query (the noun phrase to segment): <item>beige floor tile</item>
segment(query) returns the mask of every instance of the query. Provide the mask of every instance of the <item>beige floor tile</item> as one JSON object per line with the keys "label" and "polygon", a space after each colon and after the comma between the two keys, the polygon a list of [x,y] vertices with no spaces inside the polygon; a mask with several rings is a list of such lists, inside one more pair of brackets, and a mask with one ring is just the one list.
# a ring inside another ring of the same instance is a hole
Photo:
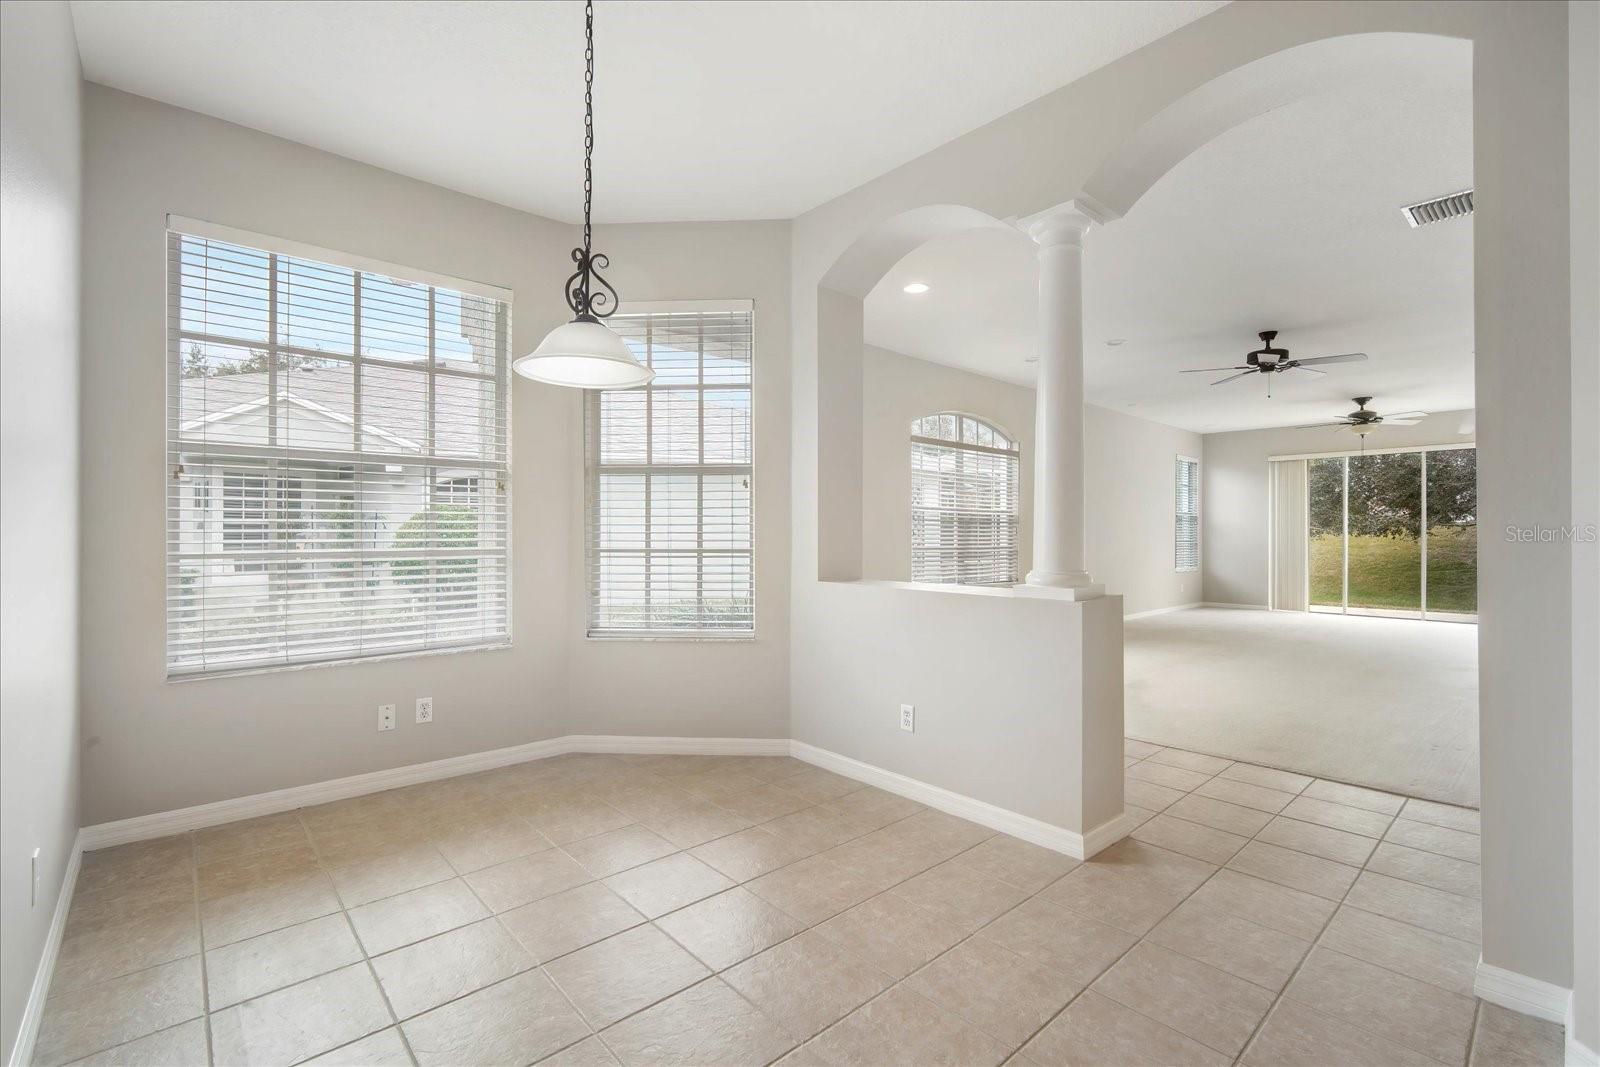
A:
{"label": "beige floor tile", "polygon": [[568,844],[562,849],[596,878],[603,878],[669,855],[677,850],[676,846],[644,827],[635,825],[598,835]]}
{"label": "beige floor tile", "polygon": [[901,985],[856,1010],[794,1054],[798,1064],[822,1063],[858,1067],[992,1067],[1004,1060],[1009,1050],[1006,1045]]}
{"label": "beige floor tile", "polygon": [[1190,898],[1197,903],[1309,941],[1317,937],[1338,905],[1333,901],[1228,869],[1220,870]]}
{"label": "beige floor tile", "polygon": [[392,1025],[392,1020],[365,963],[356,964],[211,1014],[213,1059],[219,1064],[268,1067],[293,1064]]}
{"label": "beige floor tile", "polygon": [[1365,809],[1392,816],[1398,813],[1404,802],[1403,797],[1366,788],[1318,779],[1304,791],[1306,796]]}
{"label": "beige floor tile", "polygon": [[644,924],[552,961],[543,968],[594,1029],[601,1029],[708,976],[708,969],[654,926]]}
{"label": "beige floor tile", "polygon": [[494,919],[487,919],[374,958],[371,964],[397,1017],[403,1020],[535,966],[535,959]]}
{"label": "beige floor tile", "polygon": [[168,1028],[202,1014],[203,1007],[200,957],[194,956],[47,998],[32,1058],[41,1067],[66,1063]]}
{"label": "beige floor tile", "polygon": [[525,820],[513,815],[504,815],[492,821],[465,832],[444,832],[432,838],[434,845],[456,872],[462,874],[550,848],[552,844]]}
{"label": "beige floor tile", "polygon": [[1294,798],[1294,794],[1229,778],[1218,777],[1206,782],[1195,790],[1198,795],[1276,814],[1284,809]]}
{"label": "beige floor tile", "polygon": [[375,956],[488,917],[490,913],[462,879],[457,878],[379,900],[350,910],[348,914],[367,953]]}
{"label": "beige floor tile", "polygon": [[1156,755],[1126,769],[1127,778],[1151,783],[1184,792],[1188,792],[1205,783],[1211,775],[1159,762]]}
{"label": "beige floor tile", "polygon": [[1417,799],[1409,798],[1400,813],[1400,817],[1412,821],[1421,822],[1476,834],[1482,829],[1478,810]]}
{"label": "beige floor tile", "polygon": [[746,756],[730,757],[730,765],[765,782],[776,783],[787,777],[806,769],[809,765],[791,756]]}
{"label": "beige floor tile", "polygon": [[1129,820],[1129,832],[1156,816],[1158,812],[1129,803],[1125,803],[1124,808],[1125,817]]}
{"label": "beige floor tile", "polygon": [[806,925],[815,925],[877,894],[878,890],[870,880],[823,856],[813,856],[750,881],[745,887]]}
{"label": "beige floor tile", "polygon": [[1321,825],[1278,816],[1257,834],[1256,840],[1310,854],[1358,867],[1367,861],[1377,843],[1374,839]]}
{"label": "beige floor tile", "polygon": [[64,940],[88,931],[131,922],[142,922],[162,911],[172,914],[185,908],[192,909],[196,894],[195,878],[192,868],[174,868],[170,874],[143,880],[133,885],[112,884],[92,893],[74,892],[70,911],[63,929]]}
{"label": "beige floor tile", "polygon": [[616,1067],[619,1063],[597,1035],[576,1043],[548,1058],[539,1062],[539,1067]]}
{"label": "beige floor tile", "polygon": [[1536,1019],[1487,1002],[1482,1002],[1471,1054],[1471,1067],[1558,1067],[1569,1060],[1565,1051],[1565,1031],[1561,1024]]}
{"label": "beige floor tile", "polygon": [[818,931],[877,968],[897,978],[903,978],[967,936],[964,929],[922,908],[908,907],[897,897],[886,893],[871,898],[837,915],[816,927]]}
{"label": "beige floor tile", "polygon": [[641,818],[640,822],[681,849],[687,849],[737,832],[755,824],[756,819],[721,807],[710,801],[697,800],[694,806],[678,810],[663,816],[650,815]]}
{"label": "beige floor tile", "polygon": [[1126,755],[1123,757],[1124,769],[1128,768],[1140,762],[1138,758]]}
{"label": "beige floor tile", "polygon": [[1130,738],[1125,738],[1124,745],[1125,754],[1141,759],[1145,758],[1161,750],[1162,746]]}
{"label": "beige floor tile", "polygon": [[455,877],[456,873],[435,847],[425,845],[387,856],[329,869],[329,874],[346,909]]}
{"label": "beige floor tile", "polygon": [[1124,803],[1159,812],[1166,809],[1185,795],[1182,791],[1138,779],[1124,777]]}
{"label": "beige floor tile", "polygon": [[1311,947],[1308,941],[1256,923],[1233,912],[1210,906],[1192,899],[1182,904],[1147,935],[1148,940],[1275,992],[1282,989]]}
{"label": "beige floor tile", "polygon": [[1392,820],[1392,816],[1357,807],[1302,795],[1296,798],[1283,810],[1282,814],[1300,821],[1313,823],[1377,839],[1382,837]]}
{"label": "beige floor tile", "polygon": [[600,882],[591,882],[535,901],[501,914],[501,922],[537,960],[542,963],[602,940],[644,922],[645,918]]}
{"label": "beige floor tile", "polygon": [[792,841],[773,834],[763,827],[756,826],[692,848],[689,853],[736,882],[744,882],[812,855],[813,851]]}
{"label": "beige floor tile", "polygon": [[309,840],[296,811],[292,811],[231,823],[194,832],[194,842],[197,861],[203,863],[253,852],[272,851],[308,844]]}
{"label": "beige floor tile", "polygon": [[827,810],[854,819],[872,821],[875,828],[915,815],[926,809],[920,803],[875,787],[868,786],[828,801],[821,805]]}
{"label": "beige floor tile", "polygon": [[1295,1001],[1285,999],[1278,1002],[1240,1061],[1248,1067],[1333,1067],[1339,1065],[1381,1065],[1385,1067],[1437,1067],[1437,1061],[1368,1031],[1333,1018]]}
{"label": "beige floor tile", "polygon": [[1025,1046],[1022,1053],[1038,1064],[1143,1065],[1169,1067],[1226,1067],[1230,1058],[1150,1018],[1090,990],[1079,997]]}
{"label": "beige floor tile", "polygon": [[606,885],[649,919],[658,917],[731,887],[733,883],[727,878],[692,856],[680,853],[647,863],[604,880]]}
{"label": "beige floor tile", "polygon": [[892,978],[817,931],[809,931],[765,951],[722,973],[722,978],[794,1038],[800,1041],[824,1029],[891,985]]}
{"label": "beige floor tile", "polygon": [[214,1011],[362,960],[362,951],[342,914],[334,914],[207,951],[205,960],[209,1010]]}
{"label": "beige floor tile", "polygon": [[587,872],[574,860],[562,851],[553,849],[474,872],[464,880],[492,911],[501,912],[557,893],[591,880]]}
{"label": "beige floor tile", "polygon": [[652,1065],[678,1065],[696,1067],[711,1064],[768,1064],[790,1049],[796,1042],[779,1026],[717,978],[710,978],[608,1028],[602,1037],[620,1062],[628,1067]]}
{"label": "beige floor tile", "polygon": [[753,788],[735,795],[719,798],[715,802],[718,806],[738,816],[760,822],[764,822],[809,807],[809,802],[783,789],[779,785],[761,784]]}
{"label": "beige floor tile", "polygon": [[886,839],[894,842],[896,848],[940,850],[954,855],[994,836],[994,831],[967,820],[936,810],[926,809],[880,830]]}
{"label": "beige floor tile", "polygon": [[1252,983],[1148,942],[1139,943],[1093,985],[1094,991],[1162,1023],[1215,1050],[1236,1057],[1274,1001],[1273,994]]}
{"label": "beige floor tile", "polygon": [[794,774],[786,776],[777,783],[785,790],[813,804],[819,804],[863,788],[863,783],[814,766],[808,766]]}
{"label": "beige floor tile", "polygon": [[877,827],[819,807],[809,807],[763,824],[763,828],[799,849],[820,852],[864,835]]}
{"label": "beige floor tile", "polygon": [[1481,869],[1477,864],[1410,848],[1384,841],[1378,845],[1367,865],[1369,870],[1474,899],[1481,899]]}
{"label": "beige floor tile", "polygon": [[83,987],[195,954],[201,949],[192,888],[189,894],[159,897],[147,904],[129,906],[137,897],[120,897],[121,907],[113,906],[93,925],[72,924],[62,940],[53,973],[52,994]]}
{"label": "beige floor tile", "polygon": [[404,1022],[402,1027],[419,1064],[446,1067],[465,1064],[528,1064],[588,1036],[590,1028],[542,972],[528,971],[481,989]]}
{"label": "beige floor tile", "polygon": [[1170,816],[1164,813],[1146,822],[1132,833],[1132,838],[1216,864],[1224,863],[1247,843],[1247,838],[1225,831]]}
{"label": "beige floor tile", "polygon": [[413,1062],[397,1027],[391,1027],[330,1051],[305,1062],[303,1067],[412,1067]]}
{"label": "beige floor tile", "polygon": [[1298,794],[1314,781],[1312,777],[1278,769],[1269,768],[1243,763],[1235,763],[1219,773],[1221,777],[1286,792]]}
{"label": "beige floor tile", "polygon": [[974,872],[994,878],[1029,893],[1036,892],[1076,867],[1081,861],[1052,850],[1006,835],[996,835],[959,854],[952,862]]}
{"label": "beige floor tile", "polygon": [[1082,989],[1082,985],[1063,973],[1027,960],[989,940],[973,937],[942,955],[906,980],[907,987],[1015,1048],[1046,1023]]}
{"label": "beige floor tile", "polygon": [[1386,833],[1385,841],[1475,864],[1481,863],[1480,839],[1477,834],[1426,823],[1397,818]]}
{"label": "beige floor tile", "polygon": [[205,1022],[197,1018],[76,1061],[71,1067],[204,1067],[209,1063]]}
{"label": "beige floor tile", "polygon": [[1322,936],[1320,943],[1324,946],[1464,996],[1472,996],[1479,949],[1476,945],[1345,905],[1340,908]]}
{"label": "beige floor tile", "polygon": [[1283,995],[1288,998],[1314,1007],[1317,1011],[1365,1029],[1445,1063],[1460,1064],[1465,1062],[1475,1014],[1474,1000],[1320,946],[1314,949]]}
{"label": "beige floor tile", "polygon": [[1027,894],[1014,886],[963,867],[952,860],[924,872],[894,887],[893,895],[922,907],[942,919],[968,931],[975,931],[1025,899]]}
{"label": "beige floor tile", "polygon": [[277,851],[246,854],[200,865],[197,870],[196,886],[201,901],[293,882],[313,873],[320,873],[321,863],[314,849],[307,845]]}
{"label": "beige floor tile", "polygon": [[1147,758],[1151,763],[1164,764],[1202,773],[1208,777],[1218,774],[1233,763],[1230,759],[1173,748],[1164,748]]}
{"label": "beige floor tile", "polygon": [[1108,848],[1043,891],[1041,897],[1077,913],[1134,934],[1143,935],[1216,870],[1214,865],[1131,839]]}
{"label": "beige floor tile", "polygon": [[75,894],[88,894],[100,891],[127,891],[146,881],[168,878],[178,879],[194,869],[194,845],[189,835],[184,834],[148,841],[138,842],[86,852],[82,859]]}
{"label": "beige floor tile", "polygon": [[736,887],[705,899],[656,920],[657,925],[714,971],[722,970],[800,932],[805,927],[800,922],[745,889]]}
{"label": "beige floor tile", "polygon": [[1459,939],[1482,944],[1481,907],[1479,901],[1370,871],[1362,872],[1345,899],[1347,904]]}
{"label": "beige floor tile", "polygon": [[735,796],[763,785],[762,781],[735,768],[724,765],[718,765],[679,778],[676,784],[689,793],[713,801]]}
{"label": "beige floor tile", "polygon": [[1271,814],[1260,810],[1190,793],[1176,802],[1165,813],[1175,817],[1246,837],[1254,836],[1275,817]]}
{"label": "beige floor tile", "polygon": [[1262,842],[1258,840],[1250,843],[1229,861],[1228,868],[1337,901],[1341,899],[1359,874],[1358,868]]}
{"label": "beige floor tile", "polygon": [[1040,897],[1035,897],[1018,906],[983,929],[975,936],[999,944],[1028,960],[1060,971],[1080,985],[1088,985],[1139,940],[1136,936],[1058,906]]}
{"label": "beige floor tile", "polygon": [[201,901],[199,911],[206,948],[216,947],[340,911],[339,900],[326,873],[317,868],[275,882]]}
{"label": "beige floor tile", "polygon": [[535,828],[554,844],[562,845],[626,826],[635,821],[611,806],[596,799],[573,799],[559,805],[533,812],[523,812]]}

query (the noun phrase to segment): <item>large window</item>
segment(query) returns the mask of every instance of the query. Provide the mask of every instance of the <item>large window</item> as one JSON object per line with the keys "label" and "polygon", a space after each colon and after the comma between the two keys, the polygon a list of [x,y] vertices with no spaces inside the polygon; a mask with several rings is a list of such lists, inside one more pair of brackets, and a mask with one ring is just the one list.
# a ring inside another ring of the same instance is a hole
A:
{"label": "large window", "polygon": [[638,357],[657,372],[651,386],[623,391],[590,391],[586,401],[587,568],[589,587],[588,633],[595,637],[751,637],[754,631],[752,548],[752,309],[748,301],[635,307],[608,320]]}
{"label": "large window", "polygon": [[911,431],[912,502],[912,579],[921,582],[997,585],[1018,581],[1018,550],[1019,450],[1015,441],[993,425],[966,414],[938,413],[913,420]]}
{"label": "large window", "polygon": [[1308,556],[1309,603],[1311,610],[1465,621],[1476,618],[1476,452],[1471,447],[1370,453],[1309,459],[1307,464]]}
{"label": "large window", "polygon": [[499,291],[423,281],[331,262],[337,254],[289,254],[260,247],[269,241],[175,221],[168,240],[169,342],[167,454],[167,671],[173,676],[500,644],[509,641],[509,547],[506,344],[510,312]]}
{"label": "large window", "polygon": [[1174,563],[1176,572],[1192,572],[1200,570],[1199,479],[1199,460],[1180,456],[1175,459],[1175,482],[1174,495],[1175,523],[1174,527],[1175,545]]}

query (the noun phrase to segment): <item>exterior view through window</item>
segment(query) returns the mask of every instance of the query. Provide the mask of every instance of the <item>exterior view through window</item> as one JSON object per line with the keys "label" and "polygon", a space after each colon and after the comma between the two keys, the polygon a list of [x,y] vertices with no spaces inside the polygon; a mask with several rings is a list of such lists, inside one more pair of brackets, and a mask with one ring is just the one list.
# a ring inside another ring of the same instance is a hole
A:
{"label": "exterior view through window", "polygon": [[1197,572],[1200,567],[1199,527],[1199,460],[1180,456],[1175,459],[1175,555],[1174,562],[1176,572]]}
{"label": "exterior view through window", "polygon": [[753,312],[749,301],[681,305],[620,313],[608,320],[640,361],[657,371],[652,384],[636,389],[586,394],[586,497],[590,637],[662,636],[749,637],[754,633],[752,531],[752,415]]}
{"label": "exterior view through window", "polygon": [[168,239],[167,671],[173,676],[505,643],[509,640],[509,516],[507,504],[507,304],[495,297],[172,231]]}
{"label": "exterior view through window", "polygon": [[1310,610],[1473,621],[1477,610],[1477,533],[1476,450],[1469,447],[1315,458],[1307,461]]}
{"label": "exterior view through window", "polygon": [[1020,458],[1018,445],[998,428],[970,415],[940,412],[913,420],[911,431],[912,501],[912,580],[920,582],[998,585],[1018,582],[1018,514]]}

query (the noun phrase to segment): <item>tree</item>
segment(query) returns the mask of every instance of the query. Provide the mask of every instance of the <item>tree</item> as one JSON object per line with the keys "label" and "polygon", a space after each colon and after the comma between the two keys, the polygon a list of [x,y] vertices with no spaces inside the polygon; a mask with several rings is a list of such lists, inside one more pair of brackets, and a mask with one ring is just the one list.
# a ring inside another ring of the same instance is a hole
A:
{"label": "tree", "polygon": [[[409,517],[396,532],[393,545],[397,551],[433,548],[459,550],[477,548],[478,518],[474,508],[458,504],[436,503]],[[474,558],[451,558],[432,561],[431,573],[437,576],[440,586],[470,583],[476,576],[478,561]],[[391,565],[391,573],[397,582],[410,586],[425,585],[430,579],[430,561],[424,558],[396,559]]]}
{"label": "tree", "polygon": [[[1470,524],[1476,521],[1476,454],[1474,449],[1450,449],[1421,453],[1368,454],[1348,457],[1349,529],[1351,534],[1419,537],[1423,516],[1421,463],[1427,461],[1427,521],[1430,527]],[[1308,471],[1309,531],[1312,536],[1343,531],[1345,458],[1311,459]]]}

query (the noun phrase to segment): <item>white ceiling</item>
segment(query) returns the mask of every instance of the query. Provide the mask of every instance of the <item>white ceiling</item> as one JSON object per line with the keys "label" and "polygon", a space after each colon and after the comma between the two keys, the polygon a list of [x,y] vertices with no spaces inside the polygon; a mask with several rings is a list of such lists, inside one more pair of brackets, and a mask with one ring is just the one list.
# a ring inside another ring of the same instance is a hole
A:
{"label": "white ceiling", "polygon": [[[1089,234],[1085,256],[1086,394],[1091,402],[1200,432],[1313,423],[1349,411],[1354,395],[1374,395],[1376,410],[1453,410],[1473,407],[1471,221],[1453,220],[1412,231],[1398,206],[1471,186],[1471,58],[1466,42],[1439,40],[1417,47],[1409,65],[1335,95],[1310,98],[1269,113],[1221,136],[1175,167],[1122,219]],[[1036,275],[1031,243],[1014,229],[973,230],[922,246],[894,267],[867,299],[866,338],[875,345],[1031,385]],[[1257,344],[1258,329],[1282,330],[1278,342],[1300,357],[1365,350],[1370,362],[1333,367],[1324,378],[1296,372],[1273,376],[1270,401],[1262,375],[1210,387],[1217,375],[1179,375],[1180,368],[1230,366]],[[916,279],[933,287],[920,297],[903,294],[901,286]]]}
{"label": "white ceiling", "polygon": [[[860,0],[611,0],[597,5],[595,217],[605,222],[791,218],[1221,7],[1224,0],[1075,0],[1071,2]],[[583,6],[575,0],[536,2],[348,0],[190,3],[185,0],[73,0],[72,9],[87,79],[224,119],[507,205],[572,222],[580,211]]]}

